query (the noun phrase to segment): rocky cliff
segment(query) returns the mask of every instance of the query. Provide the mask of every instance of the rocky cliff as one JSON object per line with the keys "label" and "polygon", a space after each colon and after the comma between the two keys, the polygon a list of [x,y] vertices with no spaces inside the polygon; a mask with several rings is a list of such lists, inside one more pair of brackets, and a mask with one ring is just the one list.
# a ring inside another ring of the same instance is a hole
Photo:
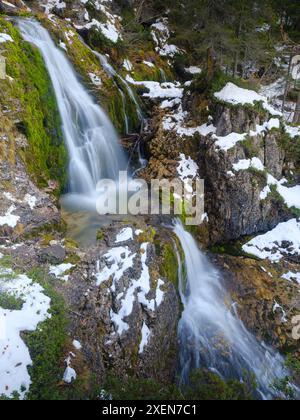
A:
{"label": "rocky cliff", "polygon": [[[0,202],[1,279],[25,274],[43,287],[45,294],[51,298],[50,317],[44,320],[40,327],[21,337],[28,344],[32,365],[29,371],[33,384],[26,390],[28,398],[99,398],[101,390],[111,376],[119,378],[120,382],[149,379],[166,388],[175,381],[178,355],[177,327],[182,308],[178,284],[178,273],[184,264],[182,250],[168,227],[170,219],[141,217],[120,221],[109,220],[101,228],[85,214],[73,214],[61,208],[59,197],[67,185],[67,156],[60,127],[61,123],[52,87],[42,57],[34,47],[23,41],[12,17],[38,18],[70,60],[87,88],[110,116],[138,170],[138,175],[149,182],[153,179],[205,179],[205,215],[203,224],[192,231],[222,274],[224,282],[236,303],[239,316],[257,337],[286,354],[299,357],[297,341],[292,337],[292,319],[299,311],[299,216],[299,127],[291,124],[275,103],[271,104],[248,81],[227,77],[214,62],[207,60],[199,65],[189,56],[184,66],[181,60],[187,53],[174,44],[167,14],[156,16],[147,9],[147,20],[134,19],[140,11],[133,8],[131,2],[106,1],[0,1],[0,52],[7,60],[7,78],[0,81]],[[0,378],[0,393],[12,398],[14,390],[24,395],[23,384],[11,390]],[[85,225],[83,220],[88,220],[92,241],[85,242],[78,233]],[[2,302],[0,297],[0,309],[22,311],[18,302]],[[148,163],[140,168],[141,158]]]}

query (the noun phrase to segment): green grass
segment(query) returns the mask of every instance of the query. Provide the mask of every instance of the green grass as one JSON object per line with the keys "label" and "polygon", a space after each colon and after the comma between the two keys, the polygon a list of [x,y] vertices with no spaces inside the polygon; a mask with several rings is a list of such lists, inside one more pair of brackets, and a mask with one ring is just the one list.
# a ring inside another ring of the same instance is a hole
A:
{"label": "green grass", "polygon": [[24,335],[25,342],[29,348],[33,364],[29,369],[32,382],[27,398],[30,400],[51,400],[62,399],[61,390],[59,384],[62,378],[62,369],[61,362],[65,345],[67,340],[67,330],[68,322],[63,298],[55,291],[43,269],[34,269],[26,274],[32,279],[42,285],[45,294],[51,298],[50,318],[40,324],[36,331]]}
{"label": "green grass", "polygon": [[36,331],[24,334],[24,339],[29,349],[33,364],[29,369],[29,372],[32,382],[27,398],[29,400],[75,400],[94,399],[99,391],[95,378],[87,368],[84,368],[82,372],[77,372],[78,375],[76,381],[68,385],[62,383],[63,372],[65,368],[64,361],[68,353],[67,352],[70,347],[70,340],[68,336],[68,327],[69,323],[67,313],[67,309],[63,297],[55,291],[52,280],[48,276],[47,272],[40,268],[36,268],[27,273],[28,276],[40,284],[44,288],[44,292],[51,300],[51,306],[50,311],[51,317],[39,325]]}
{"label": "green grass", "polygon": [[152,379],[129,377],[125,379],[113,375],[109,375],[104,386],[106,396],[111,396],[115,400],[167,400],[171,401],[182,400],[191,401],[202,400],[253,400],[253,393],[256,389],[256,382],[254,377],[245,372],[244,379],[244,384],[237,380],[224,381],[216,375],[204,369],[200,369],[191,373],[189,385],[180,387],[174,384],[161,384]]}
{"label": "green grass", "polygon": [[209,248],[210,252],[214,253],[215,254],[227,255],[237,257],[242,257],[249,258],[254,260],[261,261],[259,258],[245,252],[242,250],[243,243],[247,242],[251,239],[249,238],[245,238],[244,242],[239,241],[220,244],[215,245]]}
{"label": "green grass", "polygon": [[19,298],[12,294],[10,294],[6,292],[1,292],[1,288],[0,291],[0,307],[5,310],[21,310],[24,302]]}
{"label": "green grass", "polygon": [[250,136],[248,136],[239,144],[241,144],[245,152],[247,160],[248,159],[252,159],[250,158],[258,157],[260,153],[260,149],[259,145],[255,145],[254,142],[254,138]]}

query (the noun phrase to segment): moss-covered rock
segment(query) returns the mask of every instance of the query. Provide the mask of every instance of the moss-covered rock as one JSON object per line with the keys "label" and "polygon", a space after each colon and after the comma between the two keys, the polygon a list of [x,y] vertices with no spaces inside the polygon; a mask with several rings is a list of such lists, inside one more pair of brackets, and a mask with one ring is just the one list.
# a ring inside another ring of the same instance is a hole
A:
{"label": "moss-covered rock", "polygon": [[[66,184],[66,171],[67,155],[61,130],[61,122],[52,86],[42,58],[38,51],[22,39],[17,29],[10,22],[0,19],[0,31],[8,33],[15,41],[6,44],[6,49],[4,53],[7,63],[7,78],[0,81],[1,87],[0,101],[2,108],[7,108],[14,114],[17,121],[17,128],[19,132],[24,134],[28,141],[28,147],[19,148],[17,153],[24,161],[28,171],[39,186],[47,186],[50,179],[59,180],[61,188]],[[15,158],[14,152],[11,150],[11,158]]]}

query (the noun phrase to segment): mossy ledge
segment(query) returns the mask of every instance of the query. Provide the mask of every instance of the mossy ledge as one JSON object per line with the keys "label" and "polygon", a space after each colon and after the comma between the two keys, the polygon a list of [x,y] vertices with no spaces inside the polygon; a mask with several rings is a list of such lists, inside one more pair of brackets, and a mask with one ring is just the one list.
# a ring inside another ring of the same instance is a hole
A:
{"label": "mossy ledge", "polygon": [[61,121],[56,100],[50,79],[42,57],[38,50],[23,40],[18,30],[12,23],[0,18],[0,32],[4,32],[10,35],[13,41],[3,54],[6,58],[7,66],[7,78],[0,81],[1,90],[0,103],[2,107],[7,109],[14,114],[18,131],[26,136],[28,142],[28,146],[18,150],[18,154],[24,162],[28,171],[38,186],[43,187],[48,185],[49,180],[57,180],[61,190],[66,184],[66,176],[67,154],[61,128]]}

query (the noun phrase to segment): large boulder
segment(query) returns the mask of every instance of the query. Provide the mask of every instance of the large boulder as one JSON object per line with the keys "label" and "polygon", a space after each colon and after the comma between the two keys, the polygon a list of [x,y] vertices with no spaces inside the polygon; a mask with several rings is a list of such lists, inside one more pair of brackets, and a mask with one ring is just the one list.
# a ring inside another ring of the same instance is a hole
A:
{"label": "large boulder", "polygon": [[[121,378],[129,375],[137,377],[150,378],[166,383],[174,379],[177,360],[177,327],[180,314],[179,296],[176,289],[177,268],[177,258],[168,232],[157,233],[154,229],[145,226],[136,231],[137,227],[127,225],[126,229],[133,233],[116,242],[117,236],[124,228],[116,224],[104,233],[99,244],[88,249],[84,257],[73,272],[68,282],[58,285],[65,297],[71,314],[71,335],[80,341],[85,359],[92,372],[103,382],[107,374],[112,373]],[[173,272],[174,276],[169,277],[166,272]],[[169,267],[169,270],[161,270],[161,267]]]}

